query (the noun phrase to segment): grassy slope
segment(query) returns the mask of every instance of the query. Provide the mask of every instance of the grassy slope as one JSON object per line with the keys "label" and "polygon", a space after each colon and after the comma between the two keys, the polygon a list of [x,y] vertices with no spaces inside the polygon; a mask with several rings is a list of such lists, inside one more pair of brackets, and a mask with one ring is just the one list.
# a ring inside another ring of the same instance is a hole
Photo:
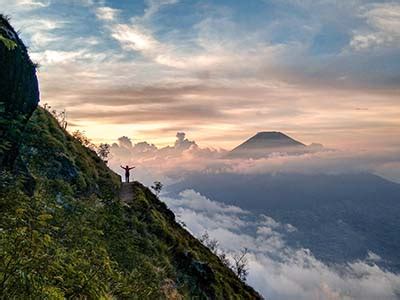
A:
{"label": "grassy slope", "polygon": [[[173,214],[150,190],[138,183],[131,185],[135,196],[130,202],[124,203],[117,198],[121,180],[97,156],[94,152],[84,147],[60,127],[57,122],[48,112],[38,108],[29,122],[24,135],[18,164],[33,180],[17,178],[16,182],[34,182],[34,196],[29,199],[21,194],[12,200],[5,194],[1,198],[2,228],[0,241],[4,250],[1,254],[3,261],[13,261],[14,257],[27,257],[26,262],[14,268],[24,270],[23,276],[13,274],[2,288],[12,296],[22,296],[31,294],[34,285],[38,297],[51,295],[59,297],[115,297],[121,299],[155,299],[164,298],[179,299],[196,297],[200,299],[255,299],[259,297],[255,291],[240,281],[221,261],[177,223]],[[54,262],[45,266],[33,264],[40,261],[40,257],[51,257]],[[7,276],[7,269],[0,262],[0,278]],[[37,233],[38,239],[27,239]],[[39,250],[25,252],[27,248]],[[38,224],[26,228],[26,224]],[[12,294],[17,286],[17,294]],[[23,234],[14,237],[16,232]],[[11,187],[10,192],[16,193]]]}
{"label": "grassy slope", "polygon": [[25,130],[23,138],[23,144],[20,150],[20,157],[22,162],[28,169],[30,174],[39,181],[44,178],[54,181],[61,181],[67,183],[72,190],[74,195],[83,196],[87,196],[94,194],[103,198],[112,197],[117,194],[120,186],[120,177],[109,169],[103,161],[97,156],[95,152],[83,146],[77,141],[67,132],[61,128],[56,120],[44,109],[38,108],[30,120]]}
{"label": "grassy slope", "polygon": [[126,222],[125,228],[129,228],[131,223],[141,240],[140,242],[142,249],[152,252],[157,259],[164,258],[167,274],[177,282],[181,283],[180,291],[187,295],[202,295],[213,296],[219,299],[255,299],[257,296],[254,290],[242,283],[231,270],[227,268],[223,265],[218,257],[213,254],[187,231],[175,222],[175,216],[150,190],[136,181],[132,186],[134,197],[126,209],[127,214],[132,218],[133,223]]}

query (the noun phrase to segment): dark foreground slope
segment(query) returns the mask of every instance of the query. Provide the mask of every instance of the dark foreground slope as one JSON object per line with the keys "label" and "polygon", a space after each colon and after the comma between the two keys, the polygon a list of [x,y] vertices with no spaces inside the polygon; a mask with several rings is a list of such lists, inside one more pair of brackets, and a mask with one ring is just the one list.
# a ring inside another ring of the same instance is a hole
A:
{"label": "dark foreground slope", "polygon": [[[18,139],[0,140],[4,155],[0,171],[0,299],[193,299],[260,299],[254,290],[243,283],[215,256],[176,222],[173,214],[151,191],[137,182],[126,187],[130,190],[121,202],[119,194],[121,185],[119,176],[112,172],[96,154],[62,129],[50,113],[38,107],[30,117],[21,109],[16,109],[2,120],[3,132],[12,132],[16,120],[18,125]],[[0,92],[5,103],[12,103],[24,90],[20,87],[16,93],[10,94],[2,87]],[[11,50],[10,58],[21,55],[18,47]],[[14,82],[18,86],[23,87],[22,82]],[[17,121],[22,114],[23,121]],[[4,72],[14,72],[13,68]],[[27,101],[31,98],[23,96]]]}

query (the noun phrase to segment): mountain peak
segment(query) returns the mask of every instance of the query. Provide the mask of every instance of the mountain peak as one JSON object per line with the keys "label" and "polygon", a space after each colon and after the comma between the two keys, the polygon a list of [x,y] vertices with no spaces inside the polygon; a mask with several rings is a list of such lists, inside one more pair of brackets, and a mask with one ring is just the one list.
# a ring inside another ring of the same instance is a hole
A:
{"label": "mountain peak", "polygon": [[[259,132],[250,139],[266,139],[273,140],[271,139],[277,140],[275,139],[288,140],[296,141],[293,139],[284,133],[277,131],[263,131]],[[297,141],[295,142],[300,143],[301,145],[301,143]]]}
{"label": "mountain peak", "polygon": [[258,158],[267,156],[272,153],[276,152],[291,153],[296,154],[294,153],[304,152],[306,145],[296,140],[281,132],[273,131],[263,131],[258,133],[241,144],[235,148],[230,152],[229,157],[240,158]]}
{"label": "mountain peak", "polygon": [[262,131],[264,132],[259,132],[234,149],[244,148],[249,149],[249,148],[254,149],[276,148],[287,147],[304,147],[304,144],[296,140],[281,132],[273,131]]}

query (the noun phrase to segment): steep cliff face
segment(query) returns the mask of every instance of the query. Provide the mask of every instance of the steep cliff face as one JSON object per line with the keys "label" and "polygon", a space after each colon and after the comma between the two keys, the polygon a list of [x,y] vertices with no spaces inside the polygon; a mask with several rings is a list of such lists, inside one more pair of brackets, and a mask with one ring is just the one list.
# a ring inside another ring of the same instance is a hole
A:
{"label": "steep cliff face", "polygon": [[[4,51],[18,51],[14,52],[1,52],[1,87],[3,108],[1,134],[2,141],[8,141],[2,148],[0,166],[5,171],[0,172],[0,299],[260,299],[258,293],[241,281],[210,251],[176,222],[174,214],[147,188],[137,182],[121,187],[120,177],[109,169],[93,150],[86,147],[62,128],[51,114],[42,108],[36,108],[38,97],[37,82],[33,66],[20,40],[11,34],[7,36]],[[15,41],[17,48],[9,50],[10,42]],[[9,181],[9,171],[14,165],[12,179]],[[11,30],[6,20],[2,19],[5,28]],[[7,34],[3,29],[2,36]]]}
{"label": "steep cliff face", "polygon": [[36,75],[36,69],[29,57],[26,48],[6,18],[0,15],[0,142],[0,165],[6,168],[12,168],[18,153],[21,134],[27,121],[35,109],[39,101],[39,94],[38,83]]}

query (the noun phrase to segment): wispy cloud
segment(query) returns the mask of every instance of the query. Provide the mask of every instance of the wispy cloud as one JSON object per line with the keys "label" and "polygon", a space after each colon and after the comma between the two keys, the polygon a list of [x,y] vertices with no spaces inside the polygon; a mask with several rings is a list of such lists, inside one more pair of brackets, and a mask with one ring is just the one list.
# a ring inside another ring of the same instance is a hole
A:
{"label": "wispy cloud", "polygon": [[176,4],[177,2],[178,4],[179,0],[146,0],[146,2],[148,5],[148,6],[145,10],[145,12],[142,18],[142,19],[146,20],[149,19],[159,11],[163,6]]}
{"label": "wispy cloud", "polygon": [[52,18],[48,18],[32,17],[29,21],[25,21],[20,29],[24,35],[29,35],[30,39],[30,46],[36,49],[41,49],[48,46],[52,43],[58,42],[63,40],[56,31],[63,28],[68,25],[68,22],[63,20],[57,20]]}
{"label": "wispy cloud", "polygon": [[47,65],[56,64],[65,64],[70,63],[76,60],[77,58],[82,57],[83,53],[83,51],[63,51],[45,50],[44,52],[36,53],[31,53],[31,56],[33,60],[38,61]]}
{"label": "wispy cloud", "polygon": [[361,50],[369,50],[378,48],[394,46],[396,47],[400,47],[400,4],[392,3],[383,3],[381,4],[372,4],[364,6],[360,15],[366,22],[369,28],[367,28],[359,32],[356,31],[351,40],[350,45],[353,49],[360,51]]}
{"label": "wispy cloud", "polygon": [[25,8],[35,9],[36,8],[41,8],[46,7],[50,5],[50,1],[46,1],[24,0],[16,0],[16,4]]}
{"label": "wispy cloud", "polygon": [[117,17],[120,12],[120,10],[111,8],[112,7],[100,7],[96,8],[96,15],[99,19],[107,21],[112,21],[116,20]]}
{"label": "wispy cloud", "polygon": [[120,42],[125,48],[133,50],[138,51],[151,55],[157,52],[161,52],[162,45],[149,33],[144,29],[134,25],[130,26],[126,24],[118,24],[113,27],[112,32],[112,36]]}

